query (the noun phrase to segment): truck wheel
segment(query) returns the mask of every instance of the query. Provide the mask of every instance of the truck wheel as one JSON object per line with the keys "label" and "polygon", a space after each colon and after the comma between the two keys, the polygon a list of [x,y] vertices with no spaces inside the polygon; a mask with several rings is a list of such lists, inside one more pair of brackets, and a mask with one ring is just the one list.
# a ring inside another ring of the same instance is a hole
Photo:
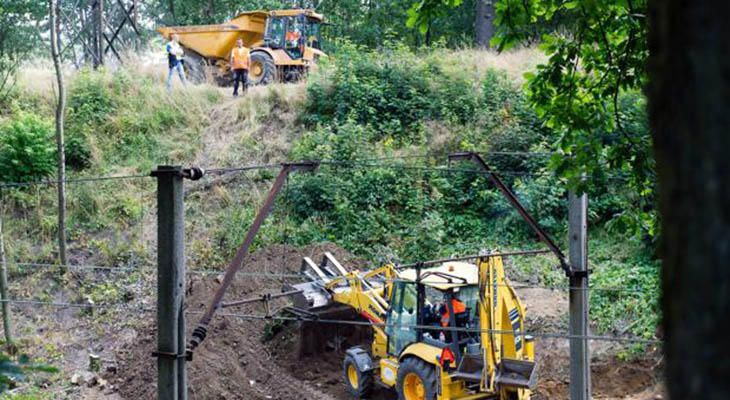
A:
{"label": "truck wheel", "polygon": [[187,75],[187,79],[196,84],[204,83],[206,80],[206,70],[210,67],[203,56],[189,49],[185,49],[186,51],[184,61],[184,66]]}
{"label": "truck wheel", "polygon": [[366,398],[370,393],[373,386],[373,377],[371,372],[363,372],[358,369],[354,359],[350,355],[346,355],[343,364],[343,372],[345,385],[349,393],[358,398]]}
{"label": "truck wheel", "polygon": [[250,85],[264,85],[272,83],[276,80],[276,66],[273,59],[265,52],[258,51],[251,54],[250,57],[250,64],[248,81]]}
{"label": "truck wheel", "polygon": [[398,370],[396,387],[399,400],[431,400],[435,399],[437,390],[436,372],[433,367],[422,360],[417,358],[408,358],[401,363]]}

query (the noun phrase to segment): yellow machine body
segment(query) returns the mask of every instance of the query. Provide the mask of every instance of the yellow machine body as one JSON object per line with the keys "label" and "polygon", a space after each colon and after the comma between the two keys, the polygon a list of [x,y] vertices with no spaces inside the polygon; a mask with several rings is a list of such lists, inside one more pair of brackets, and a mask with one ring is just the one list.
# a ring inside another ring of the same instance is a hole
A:
{"label": "yellow machine body", "polygon": [[[327,280],[323,286],[333,302],[350,306],[373,324],[373,341],[368,352],[359,347],[348,350],[344,367],[344,378],[349,392],[362,398],[367,395],[362,386],[376,378],[382,386],[395,388],[403,400],[466,400],[488,398],[507,400],[528,400],[537,380],[534,361],[534,341],[524,333],[525,309],[504,273],[502,258],[499,254],[487,254],[475,264],[452,262],[433,267],[400,271],[389,265],[364,273],[356,270],[348,273],[337,263],[337,268],[343,272],[342,276]],[[478,325],[466,329],[459,327],[454,314],[448,327],[425,325],[425,311],[418,311],[420,306],[431,306],[429,297],[441,296],[450,303],[458,295],[467,307],[466,315]],[[319,275],[324,278],[326,274],[315,266]],[[451,343],[446,338],[453,334]]]}

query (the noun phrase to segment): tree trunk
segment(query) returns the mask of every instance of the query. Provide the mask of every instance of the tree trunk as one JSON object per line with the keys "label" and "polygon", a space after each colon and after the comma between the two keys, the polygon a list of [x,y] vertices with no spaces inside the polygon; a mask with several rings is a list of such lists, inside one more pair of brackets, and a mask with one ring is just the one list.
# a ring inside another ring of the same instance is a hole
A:
{"label": "tree trunk", "polygon": [[98,43],[97,53],[99,65],[104,65],[104,50],[105,46],[104,33],[105,29],[104,24],[105,13],[104,8],[104,0],[96,0],[97,4],[97,13],[95,19],[96,30],[97,36],[97,45]]}
{"label": "tree trunk", "polygon": [[16,349],[14,344],[12,332],[10,309],[9,304],[6,300],[8,300],[7,287],[7,263],[5,257],[4,248],[3,225],[2,217],[0,217],[0,298],[3,299],[1,308],[2,310],[3,326],[7,348],[9,353],[14,354]]}
{"label": "tree trunk", "polygon": [[57,26],[55,22],[57,17],[56,14],[57,9],[54,4],[54,0],[48,0],[51,32],[51,51],[57,79],[58,89],[58,98],[56,110],[56,133],[57,151],[58,155],[57,160],[58,194],[58,237],[59,259],[64,271],[67,263],[66,250],[66,222],[65,213],[66,209],[65,182],[65,158],[64,135],[65,105],[66,100],[63,73],[59,51]]}
{"label": "tree trunk", "polygon": [[650,5],[649,109],[660,190],[662,278],[667,383],[671,399],[730,399],[730,348],[724,328],[730,317],[730,196],[730,26],[727,21],[730,5],[726,0],[703,1],[651,0]]}
{"label": "tree trunk", "polygon": [[169,6],[170,16],[171,14],[172,20],[174,25],[177,25],[177,20],[175,10],[175,6],[174,1],[176,0],[169,0],[168,4]]}
{"label": "tree trunk", "polygon": [[432,25],[430,20],[429,20],[427,29],[425,35],[425,43],[426,47],[430,47],[431,45],[431,37],[432,31],[431,27]]}
{"label": "tree trunk", "polygon": [[475,25],[476,43],[479,48],[488,48],[490,45],[490,41],[494,35],[495,31],[494,20],[495,13],[494,6],[494,0],[477,0],[475,18]]}

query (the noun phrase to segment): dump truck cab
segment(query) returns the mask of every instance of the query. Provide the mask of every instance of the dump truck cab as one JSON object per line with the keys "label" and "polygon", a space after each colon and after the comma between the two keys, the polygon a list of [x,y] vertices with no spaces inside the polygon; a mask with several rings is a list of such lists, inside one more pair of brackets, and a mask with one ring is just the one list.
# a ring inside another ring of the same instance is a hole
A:
{"label": "dump truck cab", "polygon": [[272,12],[270,17],[267,19],[263,42],[263,46],[275,49],[285,49],[292,59],[298,59],[304,57],[303,47],[309,47],[320,50],[321,46],[320,26],[323,20],[321,16],[310,11],[287,10],[285,11]]}
{"label": "dump truck cab", "polygon": [[262,84],[277,80],[288,82],[294,82],[300,79],[312,65],[316,63],[325,53],[321,51],[321,31],[320,27],[324,20],[323,16],[310,10],[291,9],[271,11],[266,21],[262,42],[255,43],[251,51],[251,64],[249,72],[249,78],[253,84]]}

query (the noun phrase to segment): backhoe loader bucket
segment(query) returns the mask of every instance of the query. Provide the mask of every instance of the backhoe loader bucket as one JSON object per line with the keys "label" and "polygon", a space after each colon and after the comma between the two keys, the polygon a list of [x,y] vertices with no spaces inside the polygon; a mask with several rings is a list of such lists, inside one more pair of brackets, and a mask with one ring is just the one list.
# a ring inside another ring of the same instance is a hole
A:
{"label": "backhoe loader bucket", "polygon": [[526,389],[535,390],[537,386],[538,374],[534,362],[528,361],[509,359],[503,359],[499,367],[495,380],[497,386],[518,389]]}
{"label": "backhoe loader bucket", "polygon": [[[311,258],[305,257],[301,263],[300,274],[307,277],[310,281],[297,284],[284,286],[284,291],[298,291],[290,297],[294,306],[286,308],[288,312],[304,319],[299,325],[299,348],[298,355],[300,359],[310,355],[320,356],[322,352],[331,351],[338,352],[355,345],[367,343],[372,339],[369,327],[365,326],[346,324],[331,324],[325,329],[316,321],[320,319],[333,320],[359,321],[363,318],[351,308],[334,301],[331,292],[325,289],[326,285],[334,279],[348,274],[347,270],[341,265],[331,253],[327,252],[320,263],[316,264]],[[334,287],[335,292],[349,290],[348,281],[344,280]]]}
{"label": "backhoe loader bucket", "polygon": [[[326,252],[321,263],[318,265],[312,261],[310,257],[304,257],[300,269],[300,273],[310,279],[311,281],[293,285],[285,285],[284,291],[299,290],[302,292],[291,297],[295,307],[314,313],[326,308],[334,303],[331,295],[323,286],[336,278],[347,274],[347,270],[339,263],[331,253]],[[346,281],[339,286],[346,286]]]}

